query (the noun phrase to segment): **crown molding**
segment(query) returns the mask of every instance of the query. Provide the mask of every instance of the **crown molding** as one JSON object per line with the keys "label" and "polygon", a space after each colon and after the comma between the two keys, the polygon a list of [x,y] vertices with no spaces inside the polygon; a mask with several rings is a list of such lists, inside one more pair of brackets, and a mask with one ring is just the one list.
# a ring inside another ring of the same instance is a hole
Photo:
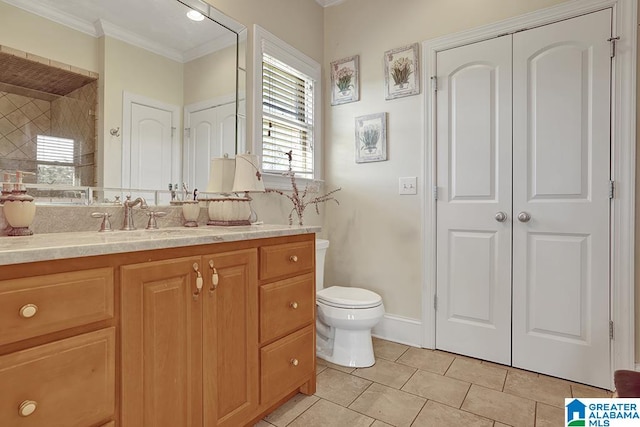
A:
{"label": "crown molding", "polygon": [[93,24],[66,13],[54,10],[40,4],[34,3],[28,0],[3,0],[4,2],[21,9],[57,23],[71,28],[92,36],[97,37],[96,31]]}
{"label": "crown molding", "polygon": [[60,24],[97,38],[104,36],[108,36],[149,51],[178,62],[185,63],[235,44],[236,40],[235,34],[221,37],[183,53],[177,50],[168,48],[161,44],[149,39],[142,37],[135,33],[124,29],[110,22],[101,19],[93,23],[77,18],[69,14],[55,10],[27,0],[1,0],[6,3]]}
{"label": "crown molding", "polygon": [[320,6],[324,7],[328,7],[336,5],[344,2],[346,0],[316,0],[316,1]]}

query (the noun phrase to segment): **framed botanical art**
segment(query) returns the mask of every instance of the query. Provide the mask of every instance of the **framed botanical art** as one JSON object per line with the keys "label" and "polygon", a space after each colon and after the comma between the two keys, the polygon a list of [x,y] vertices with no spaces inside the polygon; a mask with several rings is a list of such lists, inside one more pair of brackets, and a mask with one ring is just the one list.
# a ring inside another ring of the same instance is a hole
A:
{"label": "framed botanical art", "polygon": [[378,113],[355,118],[355,141],[356,163],[374,162],[387,160],[386,119],[386,113]]}
{"label": "framed botanical art", "polygon": [[336,105],[353,102],[359,100],[359,55],[355,55],[347,58],[331,62],[331,105]]}
{"label": "framed botanical art", "polygon": [[411,95],[415,95],[420,93],[419,53],[418,43],[390,50],[384,53],[385,79],[385,99],[389,100]]}

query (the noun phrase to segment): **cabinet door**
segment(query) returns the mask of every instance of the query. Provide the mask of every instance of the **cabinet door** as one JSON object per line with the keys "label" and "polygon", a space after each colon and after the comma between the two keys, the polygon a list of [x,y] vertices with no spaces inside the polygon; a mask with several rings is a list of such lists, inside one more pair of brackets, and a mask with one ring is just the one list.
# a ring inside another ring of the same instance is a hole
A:
{"label": "cabinet door", "polygon": [[202,425],[202,302],[207,296],[199,295],[195,298],[197,274],[194,265],[202,272],[201,257],[191,257],[125,266],[121,270],[122,373],[122,426],[127,427],[160,427],[196,427]]}
{"label": "cabinet door", "polygon": [[[258,403],[258,338],[257,315],[258,306],[257,297],[257,250],[252,249],[207,256],[202,259],[207,272],[205,281],[207,289],[203,297],[204,323],[203,349],[204,399],[204,426],[238,426],[246,424],[255,414]],[[217,286],[215,285],[214,274],[217,274]]]}
{"label": "cabinet door", "polygon": [[113,416],[115,404],[115,328],[107,328],[1,356],[0,363],[0,425],[7,427],[42,427],[93,426]]}

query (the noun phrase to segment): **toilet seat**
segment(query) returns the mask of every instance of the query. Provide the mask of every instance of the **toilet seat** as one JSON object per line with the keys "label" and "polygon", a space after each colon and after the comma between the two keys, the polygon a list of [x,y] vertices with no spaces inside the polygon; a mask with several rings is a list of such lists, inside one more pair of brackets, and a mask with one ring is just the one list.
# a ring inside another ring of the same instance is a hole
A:
{"label": "toilet seat", "polygon": [[374,292],[361,288],[333,286],[318,291],[316,295],[318,302],[337,308],[364,309],[377,307],[382,304],[382,298]]}

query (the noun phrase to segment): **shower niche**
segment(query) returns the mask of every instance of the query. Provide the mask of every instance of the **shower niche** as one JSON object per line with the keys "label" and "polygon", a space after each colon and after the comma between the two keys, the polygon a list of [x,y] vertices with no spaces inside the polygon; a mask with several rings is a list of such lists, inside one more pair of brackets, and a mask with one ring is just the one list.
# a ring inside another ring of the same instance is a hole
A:
{"label": "shower niche", "polygon": [[35,173],[25,177],[25,182],[45,185],[68,186],[96,186],[95,166],[96,160],[98,89],[98,74],[4,46],[0,46],[0,170],[19,170]]}

